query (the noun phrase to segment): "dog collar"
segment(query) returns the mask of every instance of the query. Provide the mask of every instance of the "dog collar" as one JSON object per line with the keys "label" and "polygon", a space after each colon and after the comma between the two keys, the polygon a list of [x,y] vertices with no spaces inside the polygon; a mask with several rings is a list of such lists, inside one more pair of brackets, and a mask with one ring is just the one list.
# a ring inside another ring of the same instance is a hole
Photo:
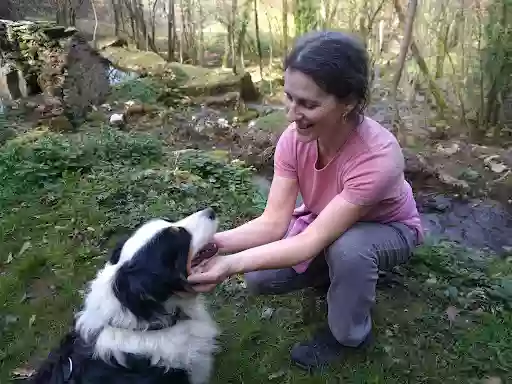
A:
{"label": "dog collar", "polygon": [[[150,321],[148,325],[131,329],[131,330],[136,331],[157,331],[172,327],[179,321],[190,320],[190,317],[184,312],[180,308],[176,308],[175,312],[164,314],[154,321]],[[115,328],[126,329],[110,323],[109,324],[110,327]]]}
{"label": "dog collar", "polygon": [[183,312],[180,308],[177,308],[175,312],[168,314],[164,315],[162,320],[157,321],[153,322],[150,322],[148,327],[142,329],[144,330],[151,331],[156,331],[172,327],[172,326],[176,325],[177,322],[190,319],[190,317]]}

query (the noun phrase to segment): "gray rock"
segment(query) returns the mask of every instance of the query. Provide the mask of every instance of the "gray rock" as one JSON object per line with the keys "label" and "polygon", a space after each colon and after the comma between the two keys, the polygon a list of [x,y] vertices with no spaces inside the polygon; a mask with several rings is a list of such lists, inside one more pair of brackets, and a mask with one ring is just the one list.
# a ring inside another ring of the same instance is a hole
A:
{"label": "gray rock", "polygon": [[0,64],[0,98],[7,100],[16,100],[25,97],[27,97],[28,93],[27,88],[28,90],[27,84],[21,71],[13,64],[8,62],[4,62],[4,63]]}

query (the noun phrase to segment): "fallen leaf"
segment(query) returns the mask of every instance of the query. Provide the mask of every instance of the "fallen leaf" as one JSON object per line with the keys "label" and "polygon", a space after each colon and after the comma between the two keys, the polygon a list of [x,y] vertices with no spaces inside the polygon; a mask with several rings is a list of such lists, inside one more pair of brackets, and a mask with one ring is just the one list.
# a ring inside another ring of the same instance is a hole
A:
{"label": "fallen leaf", "polygon": [[500,157],[499,155],[493,155],[487,157],[483,160],[484,164],[488,167],[494,172],[497,173],[501,173],[508,169],[508,167],[504,164],[500,162],[494,161]]}
{"label": "fallen leaf", "polygon": [[446,310],[445,312],[448,318],[448,319],[451,323],[455,322],[456,319],[460,311],[455,307],[453,306],[449,306]]}
{"label": "fallen leaf", "polygon": [[29,327],[32,327],[34,324],[36,320],[36,316],[35,314],[31,316],[29,320]]}
{"label": "fallen leaf", "polygon": [[501,378],[497,377],[489,377],[485,379],[484,379],[482,383],[485,384],[502,384],[502,382]]}
{"label": "fallen leaf", "polygon": [[508,169],[508,168],[505,164],[501,163],[499,163],[491,162],[490,164],[489,162],[489,167],[493,172],[497,173],[501,173]]}
{"label": "fallen leaf", "polygon": [[34,297],[29,293],[26,292],[20,300],[20,303],[23,303],[28,301]]}
{"label": "fallen leaf", "polygon": [[261,318],[264,319],[270,319],[272,316],[274,312],[274,309],[269,307],[267,307],[262,311]]}
{"label": "fallen leaf", "polygon": [[28,378],[34,375],[35,374],[35,370],[30,368],[19,368],[15,369],[11,372],[13,377],[20,378]]}
{"label": "fallen leaf", "polygon": [[25,241],[17,255],[17,257],[19,257],[26,251],[31,247],[31,243],[29,241]]}
{"label": "fallen leaf", "polygon": [[6,261],[7,264],[11,263],[13,259],[13,257],[12,253],[9,253],[9,254]]}
{"label": "fallen leaf", "polygon": [[445,154],[450,156],[460,151],[460,145],[456,143],[454,143],[449,147],[445,147],[440,144],[436,147],[436,149],[437,151]]}
{"label": "fallen leaf", "polygon": [[13,315],[6,315],[4,319],[5,320],[5,324],[7,325],[15,323],[20,319],[17,316]]}
{"label": "fallen leaf", "polygon": [[270,374],[268,377],[268,380],[272,380],[280,378],[286,375],[286,372],[283,370]]}

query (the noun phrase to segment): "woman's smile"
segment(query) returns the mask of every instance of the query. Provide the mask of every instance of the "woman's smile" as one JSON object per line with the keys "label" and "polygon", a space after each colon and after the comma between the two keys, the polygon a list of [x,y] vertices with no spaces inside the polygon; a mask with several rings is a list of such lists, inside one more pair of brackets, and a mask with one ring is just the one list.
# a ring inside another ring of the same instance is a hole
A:
{"label": "woman's smile", "polygon": [[298,121],[297,120],[296,125],[297,131],[302,134],[307,134],[312,131],[312,128],[314,128],[314,124],[313,123]]}

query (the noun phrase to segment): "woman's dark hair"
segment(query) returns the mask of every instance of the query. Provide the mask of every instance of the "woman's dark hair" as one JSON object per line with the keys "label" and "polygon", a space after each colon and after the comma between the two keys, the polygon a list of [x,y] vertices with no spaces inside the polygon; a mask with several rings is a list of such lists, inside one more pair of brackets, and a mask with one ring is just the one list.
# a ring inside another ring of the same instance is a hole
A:
{"label": "woman's dark hair", "polygon": [[285,61],[285,70],[289,68],[303,73],[312,78],[317,85],[327,93],[335,96],[341,101],[355,101],[357,106],[349,113],[348,118],[360,119],[367,104],[369,71],[368,64],[368,54],[362,43],[352,36],[341,32],[331,31],[318,31],[308,33],[299,38]]}

